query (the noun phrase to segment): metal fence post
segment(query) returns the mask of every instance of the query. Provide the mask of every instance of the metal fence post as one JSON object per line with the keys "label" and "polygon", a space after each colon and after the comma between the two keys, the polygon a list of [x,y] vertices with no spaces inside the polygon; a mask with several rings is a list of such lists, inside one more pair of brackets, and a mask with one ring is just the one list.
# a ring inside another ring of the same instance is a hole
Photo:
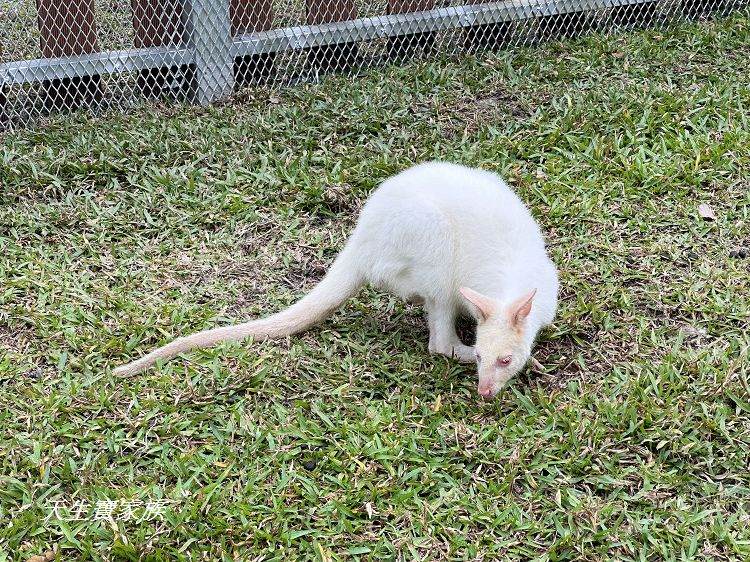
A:
{"label": "metal fence post", "polygon": [[195,70],[193,98],[197,103],[207,104],[230,95],[234,87],[233,58],[231,52],[232,41],[229,0],[185,0],[188,15],[187,35],[189,48],[193,50]]}

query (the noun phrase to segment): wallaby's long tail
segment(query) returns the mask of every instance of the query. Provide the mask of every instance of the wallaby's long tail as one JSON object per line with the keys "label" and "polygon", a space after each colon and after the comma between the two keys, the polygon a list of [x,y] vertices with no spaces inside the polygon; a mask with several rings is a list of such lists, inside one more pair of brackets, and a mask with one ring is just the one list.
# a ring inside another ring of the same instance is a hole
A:
{"label": "wallaby's long tail", "polygon": [[352,249],[348,244],[334,262],[326,275],[312,291],[299,301],[290,307],[269,317],[235,325],[208,330],[179,338],[133,362],[114,369],[115,374],[128,375],[137,373],[151,366],[159,359],[169,359],[181,353],[198,348],[208,347],[224,341],[233,341],[251,337],[256,340],[290,335],[304,330],[328,317],[363,285],[363,280],[354,258]]}

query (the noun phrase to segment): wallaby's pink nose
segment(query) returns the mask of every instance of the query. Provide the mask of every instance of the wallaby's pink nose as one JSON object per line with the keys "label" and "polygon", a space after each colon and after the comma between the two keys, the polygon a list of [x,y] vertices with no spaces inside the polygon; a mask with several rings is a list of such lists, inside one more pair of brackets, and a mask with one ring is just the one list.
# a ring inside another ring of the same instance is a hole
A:
{"label": "wallaby's pink nose", "polygon": [[493,391],[491,386],[479,386],[478,389],[478,393],[485,399],[489,399],[493,397]]}

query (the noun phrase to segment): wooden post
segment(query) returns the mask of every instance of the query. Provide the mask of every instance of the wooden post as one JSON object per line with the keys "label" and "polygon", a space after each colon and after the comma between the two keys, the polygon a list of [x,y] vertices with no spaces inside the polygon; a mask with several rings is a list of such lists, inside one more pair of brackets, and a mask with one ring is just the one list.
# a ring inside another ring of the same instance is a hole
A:
{"label": "wooden post", "polygon": [[[272,0],[230,0],[230,16],[232,37],[248,33],[266,31],[272,28],[274,16],[272,4]],[[265,82],[269,80],[273,72],[275,53],[263,53],[238,57],[234,61],[235,82],[240,85],[252,82]]]}
{"label": "wooden post", "polygon": [[[333,45],[320,46],[311,48],[308,55],[308,61],[310,65],[316,68],[338,71],[344,71],[356,65],[359,60],[356,42],[349,42]],[[353,0],[306,0],[307,16],[307,24],[314,25],[357,19],[357,11]]]}
{"label": "wooden post", "polygon": [[[134,32],[134,47],[139,48],[148,48],[166,46],[177,46],[183,44],[185,32],[183,17],[182,2],[175,0],[131,0],[132,16]],[[174,65],[169,67],[146,69],[140,71],[138,78],[138,88],[144,96],[154,98],[166,97],[175,98],[182,98],[189,89],[192,77],[192,71],[186,64],[179,67]]]}
{"label": "wooden post", "polygon": [[134,44],[135,48],[148,48],[169,45],[174,46],[182,43],[184,30],[181,20],[182,16],[182,3],[174,0],[131,0],[131,4],[133,19],[133,25],[135,33]]}
{"label": "wooden post", "polygon": [[[389,58],[397,60],[405,60],[413,57],[420,48],[426,52],[431,52],[434,48],[435,32],[422,32],[416,31],[412,34],[389,38],[388,47],[388,52]],[[429,10],[435,7],[435,0],[388,0],[388,14],[397,14]]]}
{"label": "wooden post", "polygon": [[[43,58],[57,58],[98,52],[98,46],[95,19],[94,0],[36,0],[38,26],[40,33],[40,46]],[[47,80],[43,81],[42,86],[45,106],[51,110],[72,109],[91,101],[100,102],[102,94],[100,75]]]}

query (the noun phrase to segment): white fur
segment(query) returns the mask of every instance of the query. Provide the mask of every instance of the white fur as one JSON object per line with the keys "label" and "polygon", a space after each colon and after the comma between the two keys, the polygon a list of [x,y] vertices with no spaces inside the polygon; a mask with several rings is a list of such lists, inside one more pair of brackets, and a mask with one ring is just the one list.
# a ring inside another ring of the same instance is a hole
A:
{"label": "white fur", "polygon": [[[496,174],[447,163],[431,162],[412,167],[387,180],[373,193],[363,209],[351,237],[325,277],[307,296],[291,307],[270,317],[233,326],[211,330],[176,340],[135,362],[116,369],[117,373],[136,373],[162,358],[168,358],[190,349],[248,337],[259,338],[283,336],[301,331],[328,316],[365,283],[390,291],[404,299],[424,302],[430,330],[429,351],[454,356],[462,360],[475,360],[475,350],[460,343],[453,328],[456,314],[466,311],[478,318],[476,351],[481,354],[479,391],[485,397],[494,395],[526,362],[538,330],[553,321],[557,304],[558,282],[556,269],[548,257],[540,229],[519,197]],[[484,298],[491,314],[480,314],[475,302],[458,291],[463,287],[474,290],[463,293]],[[527,316],[515,314],[516,310],[534,289],[533,303]],[[496,359],[512,356],[511,366],[498,366]]]}

